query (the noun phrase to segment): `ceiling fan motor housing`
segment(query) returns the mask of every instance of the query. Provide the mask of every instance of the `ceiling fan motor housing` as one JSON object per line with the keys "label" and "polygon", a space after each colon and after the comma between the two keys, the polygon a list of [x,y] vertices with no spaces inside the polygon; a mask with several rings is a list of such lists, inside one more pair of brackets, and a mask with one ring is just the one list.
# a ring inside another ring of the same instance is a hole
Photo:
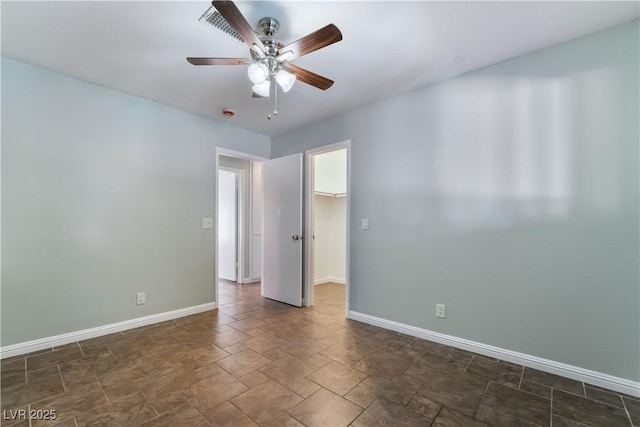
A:
{"label": "ceiling fan motor housing", "polygon": [[283,43],[276,39],[269,37],[271,38],[263,38],[262,41],[266,49],[265,54],[268,56],[274,56],[272,57],[278,56],[279,52],[279,50],[283,47]]}
{"label": "ceiling fan motor housing", "polygon": [[279,28],[279,21],[272,17],[265,17],[261,19],[258,24],[258,27],[261,33],[266,36],[274,36],[278,32]]}
{"label": "ceiling fan motor housing", "polygon": [[[274,37],[279,29],[279,23],[276,18],[268,17],[264,17],[259,21],[258,26],[259,32],[261,33],[260,38],[263,43],[267,57],[275,57],[279,55],[280,49],[284,46],[283,43]],[[267,61],[266,64],[271,69],[274,64],[269,63],[272,61]],[[252,51],[253,60],[258,59],[257,55],[253,55]]]}

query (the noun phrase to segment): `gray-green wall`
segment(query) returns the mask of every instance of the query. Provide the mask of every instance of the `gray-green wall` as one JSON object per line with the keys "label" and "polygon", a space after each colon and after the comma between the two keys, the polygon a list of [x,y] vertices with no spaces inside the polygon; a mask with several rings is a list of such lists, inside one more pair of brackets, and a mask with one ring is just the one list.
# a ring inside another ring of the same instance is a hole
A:
{"label": "gray-green wall", "polygon": [[[212,229],[201,229],[201,217],[214,217],[215,151],[217,146],[266,157],[270,154],[270,138],[138,98],[54,73],[3,57],[2,71],[2,346],[89,328],[214,301],[214,239]],[[140,306],[135,305],[135,292],[146,291],[147,303]]]}
{"label": "gray-green wall", "polygon": [[[351,310],[636,381],[640,380],[639,203],[639,59],[638,26],[635,22],[546,49],[438,84],[408,93],[272,138],[272,158],[349,139],[352,143],[351,172]],[[435,303],[447,304],[447,319],[435,318]],[[369,231],[358,229],[361,217],[369,217]]]}

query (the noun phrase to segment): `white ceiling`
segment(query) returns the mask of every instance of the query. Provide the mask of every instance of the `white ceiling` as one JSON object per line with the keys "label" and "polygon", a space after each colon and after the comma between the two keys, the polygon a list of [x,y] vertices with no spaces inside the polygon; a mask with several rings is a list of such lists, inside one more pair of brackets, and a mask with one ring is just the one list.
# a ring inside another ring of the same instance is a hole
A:
{"label": "white ceiling", "polygon": [[[343,33],[343,41],[295,60],[295,64],[335,80],[334,86],[325,92],[298,82],[290,92],[278,97],[279,116],[268,122],[266,100],[251,98],[251,85],[244,66],[192,66],[184,58],[189,56],[248,57],[248,48],[217,29],[197,20],[210,4],[206,1],[167,2],[163,1],[121,2],[110,1],[28,2],[3,2],[1,6],[2,24],[2,55],[197,114],[271,136],[403,92],[619,24],[639,17],[639,2],[535,2],[315,1],[237,1],[236,5],[253,26],[263,16],[275,16],[280,22],[279,39],[287,44],[329,23],[337,25]],[[225,119],[221,114],[223,107],[236,110],[235,118]]]}

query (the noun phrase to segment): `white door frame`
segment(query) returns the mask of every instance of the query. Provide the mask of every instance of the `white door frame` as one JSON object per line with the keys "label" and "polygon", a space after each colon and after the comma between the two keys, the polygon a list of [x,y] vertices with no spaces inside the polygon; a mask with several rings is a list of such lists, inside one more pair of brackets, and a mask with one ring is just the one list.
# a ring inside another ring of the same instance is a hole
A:
{"label": "white door frame", "polygon": [[215,158],[215,168],[214,175],[215,179],[214,194],[214,205],[215,220],[213,221],[214,231],[214,257],[213,261],[214,267],[214,300],[218,308],[220,307],[219,300],[219,281],[218,254],[219,250],[218,243],[218,223],[217,218],[219,205],[218,207],[218,174],[221,167],[220,164],[220,155],[221,155],[262,162],[270,159],[267,158],[229,149],[218,147],[216,147]]}
{"label": "white door frame", "polygon": [[[220,166],[218,169],[218,178],[220,171],[227,171],[235,174],[236,178],[235,186],[236,188],[236,267],[236,283],[243,283],[243,275],[245,259],[244,258],[244,247],[243,243],[244,239],[244,218],[245,214],[244,199],[244,170],[230,167]],[[216,221],[218,218],[218,207],[216,210]],[[216,236],[217,240],[219,236],[217,232]],[[219,255],[219,252],[215,252]]]}
{"label": "white door frame", "polygon": [[317,148],[306,150],[305,155],[306,160],[305,175],[305,189],[306,193],[305,208],[305,235],[303,240],[305,244],[305,249],[303,257],[305,269],[303,282],[304,284],[304,305],[309,306],[314,305],[314,255],[313,250],[314,220],[314,160],[314,156],[320,154],[346,148],[347,156],[347,188],[346,201],[347,205],[346,222],[346,240],[345,297],[345,317],[349,319],[350,295],[350,222],[351,200],[351,141],[347,140]]}

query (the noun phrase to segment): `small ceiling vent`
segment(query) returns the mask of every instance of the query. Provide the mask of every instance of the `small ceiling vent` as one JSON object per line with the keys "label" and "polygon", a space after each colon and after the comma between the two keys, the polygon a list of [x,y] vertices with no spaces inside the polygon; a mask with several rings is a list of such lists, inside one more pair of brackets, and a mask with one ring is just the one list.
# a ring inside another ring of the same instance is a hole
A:
{"label": "small ceiling vent", "polygon": [[207,23],[217,28],[239,41],[245,43],[241,36],[237,33],[213,6],[210,6],[204,13],[200,18],[199,21]]}

